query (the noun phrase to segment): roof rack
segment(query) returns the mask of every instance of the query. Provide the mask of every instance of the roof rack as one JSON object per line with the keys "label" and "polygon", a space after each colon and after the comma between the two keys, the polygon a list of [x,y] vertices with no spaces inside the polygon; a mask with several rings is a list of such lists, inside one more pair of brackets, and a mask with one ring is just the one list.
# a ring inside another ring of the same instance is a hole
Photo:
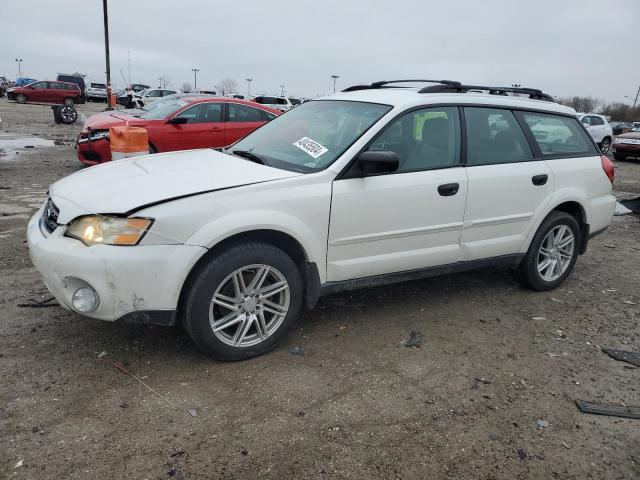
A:
{"label": "roof rack", "polygon": [[486,91],[490,94],[495,95],[505,95],[512,93],[526,94],[531,99],[541,100],[554,102],[555,100],[549,95],[538,89],[515,87],[482,86],[476,85],[463,85],[461,82],[448,80],[401,80],[381,81],[375,82],[369,85],[358,85],[347,88],[343,92],[357,91],[359,90],[385,88],[402,88],[400,87],[394,87],[390,84],[407,83],[430,83],[435,84],[424,87],[417,92],[419,93],[466,93],[472,91]]}
{"label": "roof rack", "polygon": [[[403,80],[398,80],[380,81],[374,82],[369,85],[357,85],[349,87],[342,92],[346,92],[370,89],[387,88],[392,84],[405,83],[432,83],[439,84],[445,86],[453,87],[460,86],[460,82],[448,80],[439,80],[411,79],[407,79]],[[399,86],[394,88],[400,88]]]}

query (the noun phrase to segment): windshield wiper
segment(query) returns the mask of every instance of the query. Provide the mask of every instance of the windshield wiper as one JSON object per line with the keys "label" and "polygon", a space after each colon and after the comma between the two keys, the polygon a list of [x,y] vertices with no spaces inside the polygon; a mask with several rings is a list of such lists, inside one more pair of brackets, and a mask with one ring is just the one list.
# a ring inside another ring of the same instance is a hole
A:
{"label": "windshield wiper", "polygon": [[257,155],[249,151],[243,150],[233,150],[231,153],[234,155],[241,157],[254,162],[257,163],[268,166],[268,163],[264,158]]}

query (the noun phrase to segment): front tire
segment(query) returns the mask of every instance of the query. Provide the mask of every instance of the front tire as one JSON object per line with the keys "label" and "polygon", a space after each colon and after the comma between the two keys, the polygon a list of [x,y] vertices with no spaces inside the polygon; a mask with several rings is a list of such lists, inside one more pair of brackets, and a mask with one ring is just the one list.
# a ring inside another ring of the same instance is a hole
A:
{"label": "front tire", "polygon": [[189,285],[184,305],[184,327],[196,345],[202,352],[215,359],[225,361],[243,360],[261,355],[273,349],[297,321],[302,306],[303,294],[303,281],[301,273],[293,260],[283,251],[272,245],[252,242],[234,246],[212,258],[198,270]]}
{"label": "front tire", "polygon": [[518,268],[519,277],[525,285],[535,290],[544,291],[555,289],[566,279],[573,269],[578,256],[581,242],[581,235],[579,225],[575,218],[566,212],[558,211],[552,211],[541,224],[532,241],[528,251]]}
{"label": "front tire", "polygon": [[20,104],[24,104],[27,103],[27,98],[24,94],[20,93],[15,97],[16,102]]}

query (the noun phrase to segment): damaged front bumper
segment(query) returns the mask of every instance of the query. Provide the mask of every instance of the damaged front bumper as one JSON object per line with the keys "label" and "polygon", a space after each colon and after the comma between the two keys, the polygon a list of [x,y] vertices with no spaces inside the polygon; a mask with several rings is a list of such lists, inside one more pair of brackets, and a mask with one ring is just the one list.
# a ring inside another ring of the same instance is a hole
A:
{"label": "damaged front bumper", "polygon": [[101,320],[112,321],[120,319],[137,323],[172,324],[182,286],[194,263],[207,251],[203,247],[187,245],[141,245],[126,247],[121,246],[99,245],[88,247],[79,241],[63,235],[65,226],[59,227],[50,234],[45,235],[40,226],[40,220],[44,209],[44,205],[30,220],[27,231],[27,238],[30,256],[35,267],[41,274],[47,287],[63,307],[74,311],[73,295],[81,288],[91,287],[97,294],[99,299],[97,307],[91,312],[81,314]]}

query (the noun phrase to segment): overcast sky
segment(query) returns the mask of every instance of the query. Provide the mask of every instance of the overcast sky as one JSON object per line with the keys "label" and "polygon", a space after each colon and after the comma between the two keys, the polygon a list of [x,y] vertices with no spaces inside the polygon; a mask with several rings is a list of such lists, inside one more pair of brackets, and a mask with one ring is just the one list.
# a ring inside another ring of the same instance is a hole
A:
{"label": "overcast sky", "polygon": [[[391,78],[443,78],[478,84],[507,85],[514,83],[540,88],[553,95],[591,95],[614,101],[630,101],[625,96],[634,96],[640,84],[639,36],[640,0],[404,0],[400,1],[358,0],[246,0],[242,2],[217,2],[206,0],[156,1],[109,0],[112,81],[121,87],[128,76],[127,51],[131,56],[131,81],[157,86],[159,76],[166,75],[177,89],[185,82],[193,83],[192,67],[199,68],[198,87],[212,89],[224,76],[238,80],[241,93],[246,93],[246,77],[253,77],[252,93],[278,93],[283,83],[289,96],[313,96],[332,92],[331,74],[339,74],[338,87]],[[3,0],[0,18],[0,76],[17,77],[16,57],[22,58],[23,76],[53,80],[58,72],[85,72],[91,80],[105,82],[104,41],[101,0],[34,0],[27,2]]]}

